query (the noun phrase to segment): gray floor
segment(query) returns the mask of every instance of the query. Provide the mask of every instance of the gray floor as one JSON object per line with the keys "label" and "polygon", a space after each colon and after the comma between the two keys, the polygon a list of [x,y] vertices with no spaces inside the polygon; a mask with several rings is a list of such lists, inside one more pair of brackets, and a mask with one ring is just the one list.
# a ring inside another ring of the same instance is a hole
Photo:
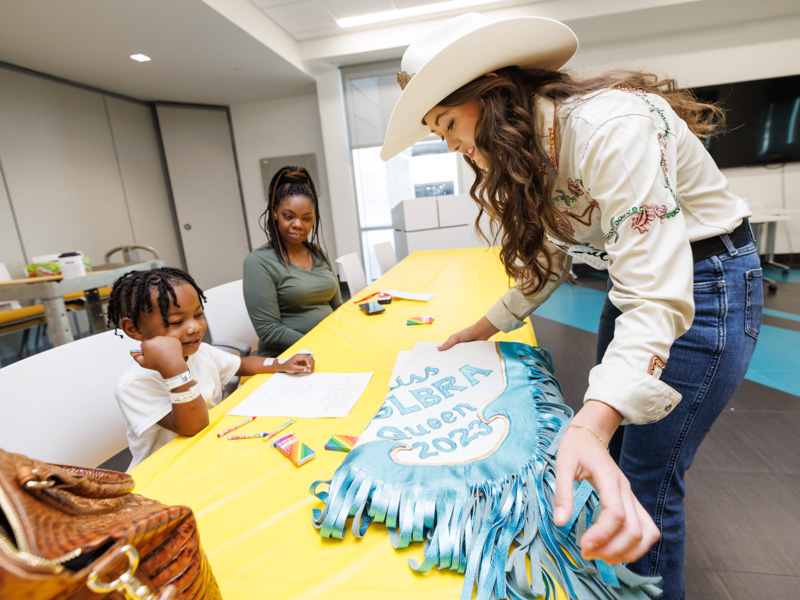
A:
{"label": "gray floor", "polygon": [[[687,523],[686,576],[688,600],[800,600],[800,442],[800,397],[745,380],[727,409],[718,420],[701,448],[687,477],[686,519]],[[550,320],[534,316],[532,320],[539,344],[550,350],[565,399],[573,408],[577,408],[583,396],[588,371],[594,364],[596,335]],[[765,306],[800,315],[800,285],[782,281],[777,292],[766,295]],[[605,286],[589,277],[578,277],[584,285]],[[797,323],[787,322],[785,326],[794,330]]]}

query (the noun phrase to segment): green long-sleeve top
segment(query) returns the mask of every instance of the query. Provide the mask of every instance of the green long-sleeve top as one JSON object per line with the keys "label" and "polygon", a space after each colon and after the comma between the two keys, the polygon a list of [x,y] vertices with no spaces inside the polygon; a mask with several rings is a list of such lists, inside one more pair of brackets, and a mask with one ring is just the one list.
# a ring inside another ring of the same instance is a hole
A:
{"label": "green long-sleeve top", "polygon": [[294,265],[284,266],[272,248],[267,244],[250,253],[244,261],[243,286],[245,303],[251,320],[259,337],[258,355],[269,357],[277,356],[299,340],[310,330],[342,304],[338,280],[331,265],[326,259],[315,256],[312,268],[308,271]]}

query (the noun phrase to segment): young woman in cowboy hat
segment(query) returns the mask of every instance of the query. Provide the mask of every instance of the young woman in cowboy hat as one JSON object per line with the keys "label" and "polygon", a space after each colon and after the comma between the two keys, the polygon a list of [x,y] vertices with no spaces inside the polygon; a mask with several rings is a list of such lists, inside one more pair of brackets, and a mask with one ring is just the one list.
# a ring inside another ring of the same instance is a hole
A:
{"label": "young woman in cowboy hat", "polygon": [[406,50],[398,80],[404,89],[392,114],[381,155],[385,161],[432,132],[444,139],[451,151],[461,152],[476,174],[470,195],[490,218],[506,271],[518,281],[477,323],[451,336],[439,349],[514,329],[564,280],[574,256],[609,273],[609,292],[598,326],[598,364],[591,370],[583,407],[576,415],[558,445],[555,522],[563,525],[572,513],[572,481],[589,479],[599,493],[604,510],[582,539],[583,556],[613,563],[637,561],[629,566],[643,575],[663,575],[664,599],[684,598],[684,475],[705,436],[745,375],[760,327],[762,294],[760,265],[747,219],[751,215],[745,203],[729,191],[727,183],[697,137],[710,134],[720,109],[699,103],[670,81],[641,73],[621,72],[580,80],[558,71],[575,53],[578,43],[571,29],[556,21],[533,17],[491,22],[476,13],[452,19]]}

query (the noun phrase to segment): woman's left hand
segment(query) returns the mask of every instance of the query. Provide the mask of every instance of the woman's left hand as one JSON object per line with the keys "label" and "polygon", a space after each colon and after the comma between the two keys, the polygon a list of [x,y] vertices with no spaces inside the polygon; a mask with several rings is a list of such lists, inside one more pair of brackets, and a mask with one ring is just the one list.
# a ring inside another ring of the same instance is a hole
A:
{"label": "woman's left hand", "polygon": [[573,481],[589,480],[599,494],[602,510],[596,522],[587,530],[579,541],[584,559],[591,560],[599,558],[610,564],[630,562],[642,557],[661,535],[652,519],[632,492],[629,482],[595,434],[605,438],[605,445],[622,419],[614,409],[600,402],[589,401],[575,417],[572,423],[586,427],[589,431],[580,427],[569,427],[559,443],[556,465],[556,486],[554,520],[557,525],[563,525],[568,521],[574,509],[573,494]]}

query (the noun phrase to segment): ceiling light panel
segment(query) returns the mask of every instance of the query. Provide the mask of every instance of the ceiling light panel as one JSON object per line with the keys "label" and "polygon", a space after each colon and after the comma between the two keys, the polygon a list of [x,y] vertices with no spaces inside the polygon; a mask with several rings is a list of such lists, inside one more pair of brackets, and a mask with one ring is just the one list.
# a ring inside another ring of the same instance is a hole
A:
{"label": "ceiling light panel", "polygon": [[447,11],[491,5],[502,0],[446,0],[435,2],[430,2],[383,12],[372,12],[353,17],[338,19],[338,25],[343,28],[380,23],[419,16],[430,15]]}
{"label": "ceiling light panel", "polygon": [[[379,12],[390,11],[398,7],[397,0],[323,0],[325,4],[336,19],[357,16],[370,13]],[[429,2],[432,0],[416,0],[419,2]]]}
{"label": "ceiling light panel", "polygon": [[336,21],[322,0],[305,0],[268,8],[261,9],[281,27],[291,34],[307,31],[336,28]]}
{"label": "ceiling light panel", "polygon": [[[399,9],[413,8],[437,4],[442,2],[446,0],[393,0],[394,8]],[[369,12],[377,12],[375,9]]]}

